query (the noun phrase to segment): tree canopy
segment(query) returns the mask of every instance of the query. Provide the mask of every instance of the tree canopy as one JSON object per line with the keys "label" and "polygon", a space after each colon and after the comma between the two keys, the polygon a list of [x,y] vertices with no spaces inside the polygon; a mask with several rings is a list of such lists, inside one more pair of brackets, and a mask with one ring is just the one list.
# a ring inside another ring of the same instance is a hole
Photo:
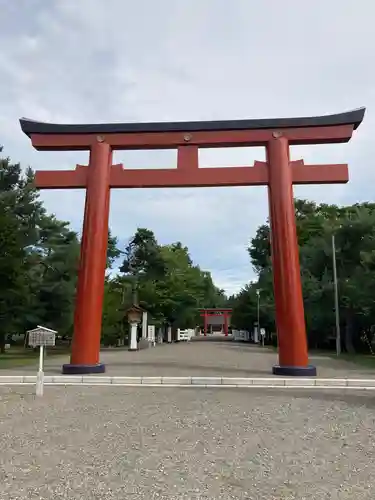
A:
{"label": "tree canopy", "polygon": [[[306,320],[309,343],[314,347],[332,346],[335,336],[332,236],[335,241],[339,296],[339,307],[343,344],[343,348],[352,353],[356,349],[364,349],[372,339],[375,327],[375,303],[374,299],[375,283],[375,203],[365,203],[340,207],[336,205],[318,204],[310,201],[296,199],[295,207]],[[272,286],[272,270],[270,254],[270,230],[268,221],[259,227],[248,248],[248,253],[257,276],[257,280],[247,286],[238,294],[229,299],[234,309],[233,316],[233,323],[242,328],[252,328],[257,316],[256,290],[259,289],[261,298],[260,317],[261,325],[270,330],[275,331],[274,300]]]}
{"label": "tree canopy", "polygon": [[104,317],[110,317],[109,310],[113,308],[113,314],[117,316],[118,325],[114,330],[111,321],[104,325],[104,336],[112,337],[114,331],[118,332],[117,339],[120,335],[122,316],[114,311],[119,305],[119,301],[121,296],[121,310],[126,311],[135,301],[149,312],[155,325],[160,327],[168,325],[182,327],[194,327],[200,323],[199,308],[219,306],[223,307],[226,303],[226,297],[224,291],[215,286],[210,273],[202,270],[193,263],[187,247],[183,246],[181,242],[163,245],[159,244],[152,230],[144,228],[138,228],[123,252],[124,258],[119,274],[109,279],[106,288],[106,298],[104,310]]}
{"label": "tree canopy", "polygon": [[[32,169],[23,171],[20,164],[14,163],[4,156],[0,161],[0,348],[2,352],[9,336],[15,333],[23,333],[39,324],[58,330],[60,335],[71,337],[73,329],[73,316],[80,248],[80,237],[70,226],[68,222],[58,220],[55,215],[47,213],[33,184],[34,177]],[[210,273],[203,271],[192,262],[188,249],[179,242],[163,245],[159,244],[153,232],[145,228],[139,228],[129,241],[125,248],[119,248],[118,239],[110,232],[108,237],[107,268],[105,287],[102,334],[104,343],[113,343],[126,334],[125,312],[134,300],[134,288],[140,304],[148,310],[156,326],[173,325],[194,327],[199,321],[198,308],[225,304],[225,294],[214,285]],[[121,256],[124,261],[117,272],[113,269]]]}

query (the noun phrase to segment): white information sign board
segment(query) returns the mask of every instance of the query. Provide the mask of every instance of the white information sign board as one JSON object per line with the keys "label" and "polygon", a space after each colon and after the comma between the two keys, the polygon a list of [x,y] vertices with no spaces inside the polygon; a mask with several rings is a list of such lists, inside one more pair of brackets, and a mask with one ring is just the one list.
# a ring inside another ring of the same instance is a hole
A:
{"label": "white information sign board", "polygon": [[36,328],[27,332],[28,337],[30,346],[35,347],[40,346],[39,366],[39,370],[37,375],[36,392],[36,396],[43,396],[44,388],[44,373],[43,369],[44,353],[44,347],[51,346],[55,346],[55,340],[57,331],[38,325]]}
{"label": "white information sign board", "polygon": [[29,345],[33,347],[42,346],[55,346],[56,331],[48,329],[44,327],[38,327],[32,330],[28,331],[28,335]]}

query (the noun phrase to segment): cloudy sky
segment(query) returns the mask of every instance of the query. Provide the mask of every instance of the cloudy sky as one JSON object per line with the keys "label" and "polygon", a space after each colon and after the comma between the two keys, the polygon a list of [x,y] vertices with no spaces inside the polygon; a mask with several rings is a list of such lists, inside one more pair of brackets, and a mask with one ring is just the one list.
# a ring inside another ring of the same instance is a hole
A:
{"label": "cloudy sky", "polygon": [[[164,0],[0,0],[0,143],[13,159],[40,169],[71,169],[78,163],[87,163],[87,153],[36,152],[19,129],[18,119],[23,116],[42,121],[74,123],[122,121],[174,121],[272,117],[329,114],[366,106],[367,112],[364,122],[349,144],[292,148],[292,159],[302,158],[311,163],[350,163],[350,184],[342,186],[308,186],[294,189],[297,196],[325,202],[350,203],[374,199],[375,171],[375,148],[370,133],[375,127],[375,72],[374,68],[375,36],[374,26],[375,4],[370,0],[317,0],[313,2],[264,0],[192,0],[188,1]],[[258,227],[267,218],[267,197],[264,187],[171,190],[117,190],[112,193],[110,225],[123,246],[138,226],[152,229],[161,243],[180,240],[189,247],[194,261],[211,272],[217,284],[230,292],[237,291],[254,276],[246,251],[246,246]],[[81,231],[84,193],[79,191],[42,192],[47,208],[62,219],[70,221],[74,229]],[[242,165],[265,159],[262,148],[205,151],[199,156],[202,166]],[[175,167],[175,152],[116,152],[115,161],[136,168]]]}

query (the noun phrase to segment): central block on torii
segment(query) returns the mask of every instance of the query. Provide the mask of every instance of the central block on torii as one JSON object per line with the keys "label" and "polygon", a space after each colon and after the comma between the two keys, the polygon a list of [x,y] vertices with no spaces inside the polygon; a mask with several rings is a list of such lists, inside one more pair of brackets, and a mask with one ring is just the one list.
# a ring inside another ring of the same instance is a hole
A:
{"label": "central block on torii", "polygon": [[[349,141],[353,132],[361,123],[365,110],[361,108],[350,112],[326,116],[298,118],[199,122],[94,124],[88,125],[63,125],[43,123],[25,119],[20,120],[22,129],[31,139],[33,146],[39,150],[90,150],[89,166],[77,166],[75,170],[63,171],[36,171],[36,187],[47,189],[86,188],[86,198],[75,316],[71,363],[63,369],[68,373],[88,373],[104,371],[104,366],[99,361],[102,309],[106,262],[110,192],[111,188],[238,186],[268,185],[276,317],[279,346],[279,365],[273,368],[274,373],[284,375],[316,375],[316,369],[308,365],[307,345],[293,198],[293,184],[344,183],[348,181],[348,165],[304,165],[303,160],[291,161],[289,149],[291,145],[342,143]],[[244,147],[265,146],[267,154],[267,162],[255,162],[253,166],[214,168],[199,168],[198,154],[199,148]],[[112,150],[165,149],[178,149],[177,169],[148,169],[136,170],[112,164]]]}

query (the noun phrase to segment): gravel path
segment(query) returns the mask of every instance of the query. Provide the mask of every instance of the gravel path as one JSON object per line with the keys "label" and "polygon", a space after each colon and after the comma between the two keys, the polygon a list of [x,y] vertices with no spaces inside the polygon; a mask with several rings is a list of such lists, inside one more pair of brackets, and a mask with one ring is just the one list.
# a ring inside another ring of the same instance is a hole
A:
{"label": "gravel path", "polygon": [[31,393],[31,388],[0,388],[0,499],[5,500],[29,499],[70,500],[206,499],[307,500],[332,499],[369,500],[374,497],[375,477],[375,401],[370,393],[343,394],[339,392],[313,393],[246,390],[168,389],[99,388],[48,388],[43,399],[36,399]]}
{"label": "gravel path", "polygon": [[[272,366],[277,363],[277,354],[269,349],[249,344],[235,343],[231,341],[220,342],[204,341],[196,342],[158,345],[154,348],[133,352],[118,349],[104,350],[101,354],[101,361],[106,364],[107,374],[111,376],[121,375],[128,376],[213,376],[236,377],[270,377]],[[318,366],[318,377],[355,378],[369,378],[375,376],[375,371],[361,367],[345,361],[338,361],[328,357],[311,357],[311,362]],[[48,357],[47,353],[45,368],[46,374],[61,374],[61,364],[70,361],[68,357]],[[1,374],[24,374],[35,373],[35,366],[26,366],[26,367],[9,370],[1,370]]]}

